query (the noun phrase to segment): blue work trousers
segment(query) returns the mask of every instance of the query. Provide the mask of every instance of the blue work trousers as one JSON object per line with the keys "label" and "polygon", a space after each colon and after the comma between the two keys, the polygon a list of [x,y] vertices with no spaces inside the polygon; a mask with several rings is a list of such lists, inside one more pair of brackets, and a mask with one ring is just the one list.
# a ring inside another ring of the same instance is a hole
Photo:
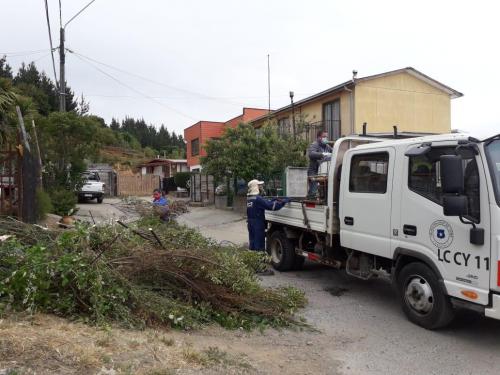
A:
{"label": "blue work trousers", "polygon": [[249,235],[249,249],[259,251],[265,251],[265,220],[261,219],[248,219],[248,224],[247,224]]}

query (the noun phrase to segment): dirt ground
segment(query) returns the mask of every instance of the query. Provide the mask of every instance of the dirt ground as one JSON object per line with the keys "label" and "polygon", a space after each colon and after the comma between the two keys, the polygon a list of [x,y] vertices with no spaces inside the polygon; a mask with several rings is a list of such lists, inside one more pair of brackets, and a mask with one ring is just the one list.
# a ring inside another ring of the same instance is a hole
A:
{"label": "dirt ground", "polygon": [[[19,315],[0,321],[0,374],[148,374],[153,375],[172,374],[277,374],[285,371],[290,374],[323,374],[328,365],[328,374],[335,374],[338,363],[325,357],[320,363],[319,353],[314,348],[326,345],[325,338],[315,331],[281,331],[269,330],[264,333],[238,331],[227,331],[215,326],[194,332],[182,332],[170,330],[126,330],[114,327],[96,328],[48,315],[38,314],[32,317]],[[329,344],[334,346],[342,342]]]}

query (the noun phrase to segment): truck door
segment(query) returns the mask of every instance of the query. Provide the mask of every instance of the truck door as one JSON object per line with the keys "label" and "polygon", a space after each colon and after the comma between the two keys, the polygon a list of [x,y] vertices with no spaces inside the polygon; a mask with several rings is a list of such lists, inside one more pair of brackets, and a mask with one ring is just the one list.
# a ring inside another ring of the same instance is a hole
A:
{"label": "truck door", "polygon": [[357,150],[346,155],[342,174],[340,198],[340,210],[341,246],[381,256],[388,257],[390,252],[391,234],[391,201],[395,151],[392,147],[374,150]]}
{"label": "truck door", "polygon": [[468,216],[464,219],[476,222],[476,227],[485,229],[484,244],[480,245],[471,244],[470,237],[471,225],[462,222],[459,217],[443,215],[439,157],[444,154],[454,154],[456,146],[435,147],[426,155],[405,157],[402,180],[400,223],[392,223],[399,236],[393,238],[396,251],[405,249],[422,254],[434,264],[440,272],[449,295],[483,304],[488,304],[490,264],[490,218],[488,196],[483,163],[479,156],[462,154],[465,180],[465,192],[468,202]]}

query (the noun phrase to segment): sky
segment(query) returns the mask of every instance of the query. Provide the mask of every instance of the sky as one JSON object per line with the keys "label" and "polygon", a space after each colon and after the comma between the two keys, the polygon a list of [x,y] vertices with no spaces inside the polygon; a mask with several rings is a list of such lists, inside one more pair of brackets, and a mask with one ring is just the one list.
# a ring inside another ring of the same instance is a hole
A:
{"label": "sky", "polygon": [[[320,0],[210,0],[97,0],[66,26],[66,47],[73,52],[67,53],[66,80],[77,95],[83,95],[90,103],[91,112],[110,122],[112,117],[122,119],[126,116],[141,118],[157,126],[163,124],[176,133],[200,120],[225,121],[240,114],[243,106],[268,108],[267,54],[270,55],[271,81],[271,107],[275,109],[290,103],[289,91],[295,91],[295,101],[350,79],[354,68],[360,77],[410,66],[463,93],[464,97],[452,100],[452,127],[482,137],[500,133],[500,50],[498,46],[500,3],[495,1],[401,0],[356,1]],[[7,53],[8,62],[16,70],[22,62],[32,62],[53,77],[44,0],[0,0],[0,55]],[[63,25],[91,0],[61,0]],[[48,0],[53,42],[59,44],[59,2]],[[56,66],[58,70],[58,56],[56,51]]]}

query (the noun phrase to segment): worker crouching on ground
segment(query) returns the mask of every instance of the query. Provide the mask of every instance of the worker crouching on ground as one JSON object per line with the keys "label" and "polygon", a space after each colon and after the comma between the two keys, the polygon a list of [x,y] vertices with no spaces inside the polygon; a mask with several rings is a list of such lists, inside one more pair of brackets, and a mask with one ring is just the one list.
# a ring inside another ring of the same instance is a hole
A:
{"label": "worker crouching on ground", "polygon": [[168,221],[169,215],[169,205],[168,200],[164,197],[159,189],[155,189],[153,192],[153,201],[152,203],[154,207],[155,212],[159,215],[162,221]]}
{"label": "worker crouching on ground", "polygon": [[289,198],[275,199],[266,199],[259,195],[263,192],[263,186],[264,182],[253,179],[248,183],[247,206],[248,229],[249,235],[249,250],[265,251],[265,231],[266,227],[265,218],[265,210],[270,210],[274,211],[279,210],[287,203],[290,201]]}
{"label": "worker crouching on ground", "polygon": [[321,130],[317,132],[317,140],[310,145],[308,150],[309,164],[308,170],[307,172],[309,185],[308,190],[308,198],[315,199],[317,194],[318,186],[317,182],[308,178],[317,175],[319,170],[320,162],[330,160],[332,155],[332,148],[328,144],[328,132]]}

